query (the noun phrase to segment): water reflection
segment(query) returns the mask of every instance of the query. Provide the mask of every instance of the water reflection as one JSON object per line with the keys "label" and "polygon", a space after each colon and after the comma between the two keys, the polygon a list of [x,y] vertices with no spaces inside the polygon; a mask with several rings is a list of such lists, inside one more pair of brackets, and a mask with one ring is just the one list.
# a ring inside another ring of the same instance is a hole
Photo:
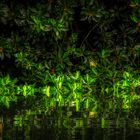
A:
{"label": "water reflection", "polygon": [[[113,140],[129,140],[133,139],[136,140],[140,140],[140,119],[130,120],[129,121],[122,118],[118,119],[117,121],[115,120],[104,120],[105,125],[102,128],[102,118],[98,119],[97,118],[67,117],[62,117],[61,115],[60,119],[57,115],[51,116],[53,117],[40,115],[36,116],[28,116],[28,119],[27,117],[23,115],[24,116],[15,116],[14,118],[10,118],[10,120],[7,116],[5,123],[4,132],[3,129],[3,125],[1,122],[0,132],[2,133],[3,130],[3,139],[6,140],[59,140]],[[2,136],[1,139],[2,140]]]}
{"label": "water reflection", "polygon": [[[34,127],[28,128],[30,127],[27,127],[23,129],[15,129],[11,135],[12,137],[13,135],[13,140],[46,140],[44,139],[51,140],[114,140],[127,140],[131,139],[138,140],[140,139],[140,133],[139,129],[128,129],[124,128],[120,129],[109,129],[93,128],[73,128],[69,129],[61,128],[60,129],[56,128],[51,128],[43,127],[40,129],[38,129]],[[10,139],[10,134],[9,137],[8,139]]]}

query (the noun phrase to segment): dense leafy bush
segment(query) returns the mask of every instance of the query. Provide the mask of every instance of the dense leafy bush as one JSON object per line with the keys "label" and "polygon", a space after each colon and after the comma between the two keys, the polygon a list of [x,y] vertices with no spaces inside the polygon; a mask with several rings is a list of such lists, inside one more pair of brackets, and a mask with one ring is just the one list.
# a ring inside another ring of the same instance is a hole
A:
{"label": "dense leafy bush", "polygon": [[[56,0],[58,1],[50,0],[32,1],[16,0],[12,1],[4,0],[0,2],[0,57],[0,75],[4,81],[7,75],[13,79],[11,84],[12,92],[15,97],[10,96],[10,91],[5,97],[3,88],[0,99],[1,104],[5,103],[6,106],[9,107],[9,102],[17,102],[17,93],[14,93],[16,88],[21,90],[21,95],[25,97],[29,94],[30,96],[34,96],[34,100],[39,99],[38,105],[45,102],[45,106],[56,105],[60,100],[60,104],[63,105],[74,100],[76,105],[76,110],[80,109],[81,104],[87,108],[96,105],[90,108],[94,110],[98,102],[105,102],[110,110],[113,110],[113,100],[117,108],[129,109],[131,104],[130,97],[128,90],[132,89],[131,95],[139,93],[134,89],[139,88],[139,77],[137,78],[139,74],[140,54],[140,47],[139,36],[140,32],[139,17],[139,2],[136,0],[131,1],[125,0],[119,0],[108,2],[108,0],[70,0]],[[64,96],[60,90],[64,81]],[[127,78],[122,78],[122,73],[125,73]],[[24,98],[23,97],[19,99],[24,102]],[[26,89],[32,90],[26,93]],[[45,96],[39,93],[44,92]],[[13,82],[15,78],[18,82]],[[35,86],[36,92],[33,91]],[[123,102],[124,106],[120,107]],[[118,96],[118,89],[120,93]],[[1,82],[0,84],[4,86]],[[85,94],[81,92],[86,92]]]}

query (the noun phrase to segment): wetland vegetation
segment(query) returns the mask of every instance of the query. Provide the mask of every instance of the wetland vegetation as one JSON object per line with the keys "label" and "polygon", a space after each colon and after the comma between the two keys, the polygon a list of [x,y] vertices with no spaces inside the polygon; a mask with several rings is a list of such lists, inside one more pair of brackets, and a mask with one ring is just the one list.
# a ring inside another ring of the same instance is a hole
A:
{"label": "wetland vegetation", "polygon": [[[38,0],[31,1],[15,0],[13,1],[5,0],[0,1],[0,90],[0,111],[2,118],[8,118],[7,115],[14,119],[15,126],[22,127],[27,120],[29,125],[31,120],[37,120],[37,122],[47,116],[53,119],[58,119],[57,123],[52,121],[48,124],[55,126],[62,126],[68,128],[72,121],[70,118],[76,117],[81,118],[73,122],[76,128],[85,127],[90,127],[94,118],[101,128],[106,128],[110,126],[109,120],[113,121],[116,127],[121,127],[120,119],[128,122],[132,122],[131,126],[135,127],[139,126],[140,110],[140,43],[139,39],[140,33],[140,17],[139,19],[140,10],[139,6],[140,4],[138,0],[118,0],[108,3],[107,0],[59,0],[55,1],[51,0],[47,1],[43,0],[37,1]],[[0,125],[0,131],[2,131],[3,125],[1,120]],[[42,126],[37,124],[37,127]]]}

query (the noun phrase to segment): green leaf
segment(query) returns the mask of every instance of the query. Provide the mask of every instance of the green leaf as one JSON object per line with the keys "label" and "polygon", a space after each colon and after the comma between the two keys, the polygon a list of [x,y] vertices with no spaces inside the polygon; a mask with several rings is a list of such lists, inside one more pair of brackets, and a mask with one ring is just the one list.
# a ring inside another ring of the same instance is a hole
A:
{"label": "green leaf", "polygon": [[123,78],[126,79],[127,79],[131,76],[130,75],[129,73],[125,71],[123,74]]}
{"label": "green leaf", "polygon": [[135,22],[136,23],[139,21],[137,17],[135,16],[130,16],[131,20]]}
{"label": "green leaf", "polygon": [[27,94],[27,86],[25,84],[23,87],[23,95],[26,96]]}
{"label": "green leaf", "polygon": [[76,99],[76,111],[79,111],[80,107],[80,103],[78,99]]}

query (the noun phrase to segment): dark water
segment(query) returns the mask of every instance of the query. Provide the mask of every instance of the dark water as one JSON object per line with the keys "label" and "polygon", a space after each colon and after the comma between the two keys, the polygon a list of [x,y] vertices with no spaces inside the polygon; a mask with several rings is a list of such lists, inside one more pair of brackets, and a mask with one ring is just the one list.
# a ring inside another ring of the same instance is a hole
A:
{"label": "dark water", "polygon": [[16,116],[12,117],[6,117],[0,123],[0,140],[140,140],[140,120],[136,119],[127,121],[125,119],[121,118],[117,120],[105,120],[97,118],[92,118],[62,117],[59,118],[58,116],[54,117],[55,116],[49,117],[45,117],[41,115],[39,116],[32,116],[28,117],[23,115]]}
{"label": "dark water", "polygon": [[25,130],[30,128],[23,128],[22,130],[17,128],[13,130],[9,131],[7,130],[6,134],[4,134],[3,139],[6,140],[43,140],[47,139],[48,140],[133,140],[139,140],[140,138],[140,130],[138,129],[125,129],[127,128],[121,129],[109,129],[93,128],[79,128],[81,129],[74,128],[68,129],[48,128],[44,128],[46,127],[39,129],[35,128],[31,128],[30,131],[27,132],[27,130]]}

